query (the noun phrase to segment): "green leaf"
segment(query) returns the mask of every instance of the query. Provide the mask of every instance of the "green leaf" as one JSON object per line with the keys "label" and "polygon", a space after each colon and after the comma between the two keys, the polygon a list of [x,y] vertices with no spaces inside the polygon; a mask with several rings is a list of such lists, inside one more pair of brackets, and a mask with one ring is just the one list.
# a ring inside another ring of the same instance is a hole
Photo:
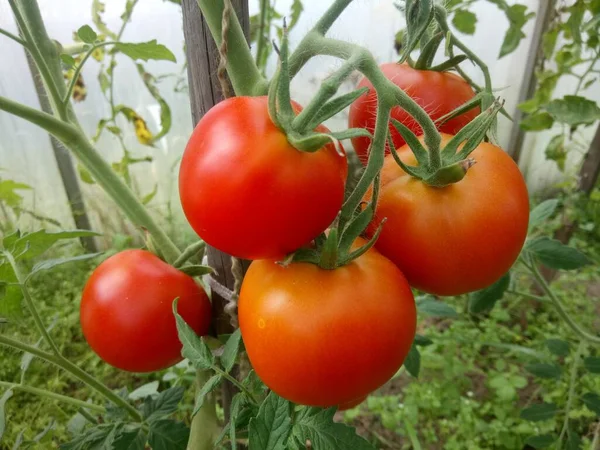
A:
{"label": "green leaf", "polygon": [[555,121],[567,124],[572,127],[584,124],[591,124],[600,119],[600,108],[594,101],[578,96],[568,95],[560,99],[553,100],[544,108]]}
{"label": "green leaf", "polygon": [[21,306],[21,301],[23,297],[21,289],[18,285],[8,285],[0,283],[0,316],[10,318],[18,318],[23,316],[23,312]]}
{"label": "green leaf", "polygon": [[175,315],[178,334],[179,338],[183,345],[182,354],[185,358],[189,359],[192,364],[198,369],[204,370],[212,368],[215,362],[214,357],[207,345],[201,338],[197,336],[195,332],[183,319],[177,312],[177,299],[173,305],[173,311]]}
{"label": "green leaf", "polygon": [[156,196],[157,192],[158,185],[156,183],[152,191],[144,196],[145,197],[142,197],[141,201],[143,205],[146,205],[151,202],[154,197]]}
{"label": "green leaf", "polygon": [[559,201],[556,199],[550,199],[543,202],[538,205],[530,212],[529,221],[529,229],[530,231],[542,223],[553,215],[558,205]]}
{"label": "green leaf", "polygon": [[115,44],[115,49],[125,54],[134,60],[140,59],[145,61],[152,60],[166,60],[176,62],[176,58],[170,50],[162,44],[158,44],[156,40],[152,40],[144,43],[124,43],[120,42]]}
{"label": "green leaf", "polygon": [[77,166],[78,173],[80,178],[84,183],[92,185],[96,183],[92,176],[90,172],[85,167],[78,163]]}
{"label": "green leaf", "polygon": [[[249,450],[277,450],[286,448],[285,444],[292,429],[291,412],[292,406],[290,402],[278,396],[272,391],[267,397],[260,407],[257,416],[249,421]],[[317,444],[316,448],[320,448]]]}
{"label": "green leaf", "polygon": [[207,274],[213,273],[214,271],[211,267],[207,266],[199,265],[189,265],[179,268],[178,270],[192,277],[196,277],[201,276]]}
{"label": "green leaf", "polygon": [[551,353],[555,355],[560,357],[564,357],[568,355],[570,350],[570,346],[568,342],[560,339],[546,339],[545,343]]}
{"label": "green leaf", "polygon": [[230,372],[234,365],[240,348],[241,340],[241,332],[238,327],[231,335],[228,339],[224,347],[223,353],[220,358],[221,363],[226,372]]}
{"label": "green leaf", "polygon": [[300,16],[304,9],[302,2],[302,0],[293,0],[293,2],[291,6],[291,13],[289,17],[290,17],[288,25],[288,31],[291,31],[297,23]]}
{"label": "green leaf", "polygon": [[61,54],[60,57],[61,60],[66,67],[66,68],[70,68],[74,66],[76,63],[75,59],[70,55],[66,54]]}
{"label": "green leaf", "polygon": [[535,256],[541,263],[550,268],[561,270],[572,270],[580,268],[591,263],[589,258],[578,250],[563,244],[560,241],[546,237],[541,237],[528,241],[524,249]]}
{"label": "green leaf", "polygon": [[107,92],[110,86],[110,82],[105,72],[104,71],[100,71],[98,75],[98,79],[100,86],[102,92],[105,93]]}
{"label": "green leaf", "polygon": [[294,450],[306,448],[306,441],[310,440],[313,449],[324,450],[375,450],[375,448],[366,440],[356,434],[355,429],[342,423],[338,423],[333,421],[336,408],[323,409],[324,408],[317,408],[303,407],[296,413],[290,439],[286,448]]}
{"label": "green leaf", "polygon": [[500,49],[499,58],[501,58],[513,52],[518,46],[520,42],[525,36],[520,27],[510,26],[506,33]]}
{"label": "green leaf", "polygon": [[530,446],[536,449],[540,449],[547,448],[553,444],[556,440],[556,436],[548,434],[543,435],[531,436],[527,439],[525,443]]}
{"label": "green leaf", "polygon": [[545,155],[546,159],[556,162],[557,166],[561,172],[564,172],[567,154],[564,144],[564,136],[561,134],[553,137],[548,144],[545,150]]}
{"label": "green leaf", "polygon": [[5,408],[6,402],[13,396],[13,391],[9,389],[0,397],[0,443],[4,433],[6,425],[6,415]]}
{"label": "green leaf", "polygon": [[8,179],[0,181],[0,200],[3,200],[8,206],[12,207],[16,207],[21,205],[23,199],[21,195],[14,191],[21,190],[30,190],[33,188],[26,184],[13,181],[13,180]]}
{"label": "green leaf", "polygon": [[96,41],[98,37],[95,31],[88,25],[84,25],[77,30],[77,36],[85,43],[91,44],[95,42]]}
{"label": "green leaf", "polygon": [[84,433],[77,436],[70,442],[60,445],[60,450],[84,450],[97,449],[101,450],[106,449],[113,449],[113,445],[120,430],[122,424],[116,424],[112,423],[99,425],[92,428],[85,429]]}
{"label": "green leaf", "polygon": [[468,10],[458,9],[454,14],[452,19],[452,23],[457,30],[465,34],[471,35],[475,33],[476,28],[477,18],[475,14]]}
{"label": "green leaf", "polygon": [[587,370],[592,373],[596,374],[600,374],[600,357],[586,357],[584,360],[584,365],[586,369]]}
{"label": "green leaf", "polygon": [[538,403],[530,406],[524,409],[520,413],[520,418],[531,421],[542,421],[552,419],[558,411],[556,404],[552,403]]}
{"label": "green leaf", "polygon": [[101,234],[87,230],[81,230],[54,232],[48,232],[44,229],[26,234],[24,234],[14,242],[13,246],[9,249],[17,259],[31,259],[39,256],[49,249],[52,245],[61,240],[72,239],[81,237],[98,236]]}
{"label": "green leaf", "polygon": [[426,295],[416,299],[416,303],[418,311],[423,314],[434,317],[441,317],[454,318],[458,317],[458,313],[448,304],[437,300],[430,295]]}
{"label": "green leaf", "polygon": [[413,344],[409,352],[403,364],[403,365],[407,372],[415,378],[419,378],[418,377],[420,370],[420,359],[421,361],[420,353],[418,349],[414,343]]}
{"label": "green leaf", "polygon": [[508,288],[510,284],[511,278],[510,273],[507,273],[493,284],[487,288],[474,292],[469,295],[469,312],[472,314],[478,314],[489,311],[493,308],[497,301],[501,299]]}
{"label": "green leaf", "polygon": [[580,436],[576,433],[570,428],[568,428],[567,431],[567,438],[565,450],[581,450],[581,444],[582,444]]}
{"label": "green leaf", "polygon": [[559,379],[561,375],[561,368],[555,364],[543,363],[534,363],[525,365],[525,369],[532,374],[540,378],[551,379]]}
{"label": "green leaf", "polygon": [[545,59],[550,59],[555,49],[558,36],[558,28],[553,29],[548,31],[543,35],[542,40],[542,47]]}
{"label": "green leaf", "polygon": [[433,341],[429,338],[425,336],[416,333],[414,341],[414,345],[419,346],[428,346],[433,344]]}
{"label": "green leaf", "polygon": [[161,128],[158,133],[151,138],[149,145],[151,145],[168,133],[171,128],[172,122],[172,117],[171,110],[168,104],[161,95],[160,90],[155,86],[156,81],[155,77],[146,71],[142,64],[136,64],[139,74],[146,87],[152,96],[158,103],[160,107],[160,118]]}
{"label": "green leaf", "polygon": [[171,420],[161,420],[152,423],[151,426],[148,438],[148,442],[152,450],[185,450],[187,446],[190,431],[188,427],[182,422]]}
{"label": "green leaf", "polygon": [[150,396],[150,397],[158,395],[159,381],[153,381],[148,383],[141,386],[128,394],[128,398],[133,401],[143,399]]}
{"label": "green leaf", "polygon": [[154,400],[149,397],[146,397],[147,400],[143,406],[143,415],[148,422],[156,421],[177,411],[178,404],[179,404],[183,397],[185,390],[184,386],[174,386],[160,393]]}
{"label": "green leaf", "polygon": [[52,269],[57,266],[69,263],[84,261],[93,259],[103,254],[99,252],[97,253],[92,253],[86,254],[70,257],[59,258],[42,261],[35,264],[32,269],[28,277],[28,278],[37,273],[48,270]]}
{"label": "green leaf", "polygon": [[542,111],[527,116],[521,121],[520,125],[523,130],[528,131],[539,131],[551,128],[554,122],[554,120],[550,114],[546,112]]}
{"label": "green leaf", "polygon": [[586,407],[596,414],[600,416],[600,397],[597,393],[588,392],[581,397]]}
{"label": "green leaf", "polygon": [[112,450],[145,450],[148,436],[145,430],[136,424],[137,425],[129,425],[118,434],[113,444]]}
{"label": "green leaf", "polygon": [[202,387],[198,392],[196,396],[195,405],[191,416],[195,416],[202,407],[204,403],[206,396],[212,392],[220,383],[222,380],[222,376],[218,374],[213,376],[206,381]]}

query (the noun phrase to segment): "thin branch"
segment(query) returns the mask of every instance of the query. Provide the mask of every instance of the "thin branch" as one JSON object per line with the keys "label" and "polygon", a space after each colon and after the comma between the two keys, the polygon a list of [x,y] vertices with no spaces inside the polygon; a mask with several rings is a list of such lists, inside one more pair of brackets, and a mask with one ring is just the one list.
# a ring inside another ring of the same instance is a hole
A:
{"label": "thin branch", "polygon": [[13,40],[26,48],[30,48],[26,41],[4,29],[0,28],[0,34],[2,34]]}

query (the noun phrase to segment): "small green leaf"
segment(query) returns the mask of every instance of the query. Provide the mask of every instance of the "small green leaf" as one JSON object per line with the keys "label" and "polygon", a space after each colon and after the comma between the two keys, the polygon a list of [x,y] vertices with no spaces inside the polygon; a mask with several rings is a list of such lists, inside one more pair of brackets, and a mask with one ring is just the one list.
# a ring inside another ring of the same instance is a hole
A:
{"label": "small green leaf", "polygon": [[434,317],[441,317],[454,318],[458,317],[458,313],[448,304],[437,300],[433,297],[429,295],[425,295],[416,299],[416,303],[418,311],[423,314]]}
{"label": "small green leaf", "polygon": [[61,54],[60,57],[61,60],[66,67],[69,68],[73,67],[76,63],[75,59],[70,55],[66,54]]}
{"label": "small green leaf", "polygon": [[201,338],[197,336],[195,332],[183,319],[177,312],[177,299],[173,304],[173,311],[175,315],[178,334],[179,338],[183,345],[182,354],[185,358],[189,359],[192,364],[198,369],[204,370],[212,368],[214,364],[214,357],[207,345]]}
{"label": "small green leaf", "polygon": [[475,14],[467,10],[460,9],[456,10],[452,19],[452,23],[457,30],[465,34],[471,35],[475,33],[477,18]]}
{"label": "small green leaf", "polygon": [[6,402],[13,396],[13,391],[9,389],[0,397],[0,443],[4,433],[6,425],[6,415],[5,408]]}
{"label": "small green leaf", "polygon": [[501,299],[508,288],[510,284],[511,278],[510,273],[507,273],[493,284],[487,288],[474,292],[469,295],[469,312],[472,314],[478,314],[489,311],[493,308],[497,301]]}
{"label": "small green leaf", "polygon": [[592,373],[596,374],[600,374],[600,357],[586,357],[584,360],[584,365],[586,369],[587,370]]}
{"label": "small green leaf", "polygon": [[42,229],[31,233],[21,235],[14,243],[10,250],[17,259],[31,259],[39,256],[51,247],[55,243],[61,240],[72,239],[82,237],[99,236],[99,233],[87,230],[80,230],[56,232],[48,232]]}
{"label": "small green leaf", "polygon": [[559,379],[561,375],[561,368],[555,364],[543,363],[534,363],[525,365],[525,369],[532,374],[540,378],[553,379]]}
{"label": "small green leaf", "polygon": [[548,339],[544,342],[550,351],[552,353],[557,356],[564,357],[568,355],[570,350],[570,346],[568,342],[563,340],[557,339]]}
{"label": "small green leaf", "polygon": [[59,258],[42,261],[34,265],[28,277],[28,278],[37,273],[48,270],[52,269],[57,266],[69,263],[85,261],[95,258],[103,254],[99,252],[97,253],[92,253],[86,254],[70,257]]}
{"label": "small green leaf", "polygon": [[172,420],[159,420],[151,424],[151,426],[148,438],[148,442],[152,450],[186,450],[190,431],[184,423]]}
{"label": "small green leaf", "polygon": [[128,398],[133,401],[143,399],[147,397],[152,397],[158,395],[159,381],[153,381],[148,383],[141,386],[128,394]]}
{"label": "small green leaf", "polygon": [[98,37],[95,31],[88,25],[83,25],[85,26],[80,27],[77,32],[77,36],[85,43],[91,44],[95,42],[96,41]]}
{"label": "small green leaf", "polygon": [[238,327],[231,335],[228,339],[224,347],[223,353],[220,358],[221,363],[226,372],[230,372],[234,365],[240,348],[241,340],[241,332]]}
{"label": "small green leaf", "polygon": [[564,141],[564,136],[561,134],[553,137],[549,142],[545,150],[545,156],[547,160],[550,160],[555,162],[561,172],[564,172],[567,155],[565,148]]}
{"label": "small green leaf", "polygon": [[78,163],[77,166],[78,173],[80,178],[84,183],[92,185],[96,183],[92,176],[90,172],[85,167]]}
{"label": "small green leaf", "polygon": [[288,25],[288,31],[291,31],[297,23],[300,16],[304,9],[302,2],[302,0],[293,0],[290,10],[291,10],[290,19]]}
{"label": "small green leaf", "polygon": [[520,125],[523,130],[528,131],[539,131],[551,128],[554,122],[554,120],[550,114],[546,112],[542,111],[527,116],[521,121]]}
{"label": "small green leaf", "polygon": [[403,365],[407,372],[415,378],[419,378],[418,377],[420,370],[420,363],[421,359],[419,351],[415,344],[413,344],[403,364]]}
{"label": "small green leaf", "polygon": [[520,42],[525,36],[520,27],[510,26],[506,33],[500,49],[499,58],[501,58],[513,52],[518,46]]}
{"label": "small green leaf", "polygon": [[555,49],[558,36],[558,28],[553,29],[548,31],[543,35],[542,40],[542,47],[544,55],[546,59],[550,59],[553,54]]}
{"label": "small green leaf", "polygon": [[143,406],[143,415],[148,422],[156,421],[177,411],[178,405],[182,399],[185,391],[185,388],[181,386],[174,386],[162,392],[154,399],[146,396],[147,400]]}
{"label": "small green leaf", "polygon": [[207,274],[213,273],[214,271],[211,267],[207,266],[199,265],[188,265],[190,266],[185,266],[178,269],[182,272],[192,277],[196,277],[201,276]]}
{"label": "small green leaf", "polygon": [[158,44],[156,40],[152,40],[144,43],[124,43],[120,42],[115,44],[115,49],[125,54],[134,60],[140,59],[145,61],[152,60],[166,60],[176,62],[176,58],[170,50],[162,44]]}
{"label": "small green leaf", "polygon": [[[286,448],[285,445],[292,428],[291,413],[292,406],[290,402],[282,398],[271,392],[260,407],[257,416],[249,421],[249,450],[277,450]],[[317,448],[321,448],[314,444]]]}
{"label": "small green leaf", "polygon": [[545,108],[555,121],[567,124],[573,127],[584,124],[592,124],[600,119],[600,108],[594,101],[578,96],[568,95],[561,99],[556,99],[551,101]]}
{"label": "small green leaf", "polygon": [[196,396],[195,405],[191,416],[195,416],[202,407],[204,403],[206,396],[212,392],[220,383],[222,380],[222,376],[218,374],[213,376],[206,381],[198,392]]}
{"label": "small green leaf", "polygon": [[530,212],[529,221],[529,229],[530,231],[542,223],[553,215],[558,205],[559,201],[556,199],[550,199],[543,202],[538,205]]}
{"label": "small green leaf", "polygon": [[578,250],[563,244],[560,241],[546,237],[540,237],[527,242],[525,249],[539,260],[543,264],[552,269],[565,270],[572,270],[580,268],[591,263],[589,258]]}
{"label": "small green leaf", "polygon": [[414,341],[414,345],[419,346],[428,346],[433,344],[433,341],[429,338],[425,336],[416,333]]}
{"label": "small green leaf", "polygon": [[154,197],[155,197],[157,193],[158,186],[156,183],[152,191],[144,196],[145,197],[142,197],[141,201],[143,205],[146,205],[151,202]]}
{"label": "small green leaf", "polygon": [[542,421],[552,419],[558,411],[556,404],[552,403],[541,403],[532,405],[524,409],[520,413],[520,418],[531,421]]}
{"label": "small green leaf", "polygon": [[10,286],[3,283],[0,283],[0,316],[1,316],[13,319],[23,317],[23,312],[21,306],[21,302],[23,297],[21,289],[18,285],[11,284]]}
{"label": "small green leaf", "polygon": [[536,449],[540,449],[547,448],[553,444],[556,440],[556,436],[548,434],[543,435],[531,436],[527,439],[525,443],[530,446]]}
{"label": "small green leaf", "polygon": [[600,397],[597,393],[588,392],[581,397],[586,407],[596,414],[600,416]]}

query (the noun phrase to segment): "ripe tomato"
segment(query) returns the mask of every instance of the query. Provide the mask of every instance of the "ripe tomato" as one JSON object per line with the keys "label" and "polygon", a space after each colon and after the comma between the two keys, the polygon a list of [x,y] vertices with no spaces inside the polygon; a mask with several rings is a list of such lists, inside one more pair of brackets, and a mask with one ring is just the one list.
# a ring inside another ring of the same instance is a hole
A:
{"label": "ripe tomato", "polygon": [[[402,89],[424,109],[434,121],[452,111],[461,105],[473,98],[475,94],[469,84],[460,77],[450,72],[441,72],[413,69],[408,64],[387,63],[379,66],[386,77]],[[374,131],[377,105],[377,95],[368,79],[364,78],[359,84],[357,88],[366,87],[370,89],[367,93],[357,99],[351,106],[349,114],[349,127],[367,128],[371,133]],[[454,135],[480,113],[478,107],[446,122],[439,127],[440,131]],[[406,126],[418,136],[422,134],[422,130],[419,124],[404,110],[399,106],[392,109],[391,116]],[[369,138],[363,137],[352,138],[353,146],[361,161],[366,162],[368,156]],[[406,143],[394,127],[389,125],[395,147],[399,148]],[[386,153],[390,153],[386,143]]]}
{"label": "ripe tomato", "polygon": [[358,404],[371,392],[387,381],[401,366],[410,349],[416,330],[416,312],[413,295],[404,277],[394,264],[375,250],[371,250],[345,266],[332,270],[326,270],[310,263],[292,263],[285,267],[272,260],[253,261],[243,281],[238,306],[239,323],[246,350],[253,368],[266,385],[279,395],[296,403],[324,407],[338,405],[347,408]]}
{"label": "ripe tomato", "polygon": [[[180,196],[186,217],[197,234],[209,244],[228,254],[247,259],[280,258],[312,240],[334,220],[342,204],[347,170],[347,158],[337,153],[332,144],[312,153],[299,151],[289,144],[284,133],[275,126],[269,117],[266,97],[233,97],[216,105],[203,117],[194,130],[183,156],[179,177]],[[318,131],[327,131],[323,126]]]}
{"label": "ripe tomato", "polygon": [[82,295],[80,317],[83,333],[90,347],[106,362],[120,369],[133,372],[148,372],[160,370],[171,366],[182,360],[181,351],[182,345],[179,340],[172,308],[173,299],[178,298],[178,312],[198,335],[208,334],[211,314],[211,304],[204,290],[189,276],[167,264],[150,252],[133,249],[124,251],[110,257],[96,268],[87,282]]}
{"label": "ripe tomato", "polygon": [[[514,161],[499,147],[483,142],[470,156],[477,161],[461,181],[442,188],[432,187],[408,175],[396,164],[391,155],[386,157],[382,174],[382,184],[375,219],[369,229],[371,235],[380,219],[387,218],[375,247],[400,268],[412,286],[429,293],[440,295],[458,295],[484,288],[492,284],[508,271],[519,255],[527,234],[529,211],[528,192],[522,175]],[[415,166],[416,160],[406,145],[398,154],[405,163]],[[452,136],[442,134],[442,144],[446,143]]]}

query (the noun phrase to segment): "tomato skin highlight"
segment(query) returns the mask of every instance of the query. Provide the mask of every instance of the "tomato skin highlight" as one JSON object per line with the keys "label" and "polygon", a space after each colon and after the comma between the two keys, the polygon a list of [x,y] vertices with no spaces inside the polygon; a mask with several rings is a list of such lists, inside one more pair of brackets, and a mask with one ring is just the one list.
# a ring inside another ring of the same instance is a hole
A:
{"label": "tomato skin highlight", "polygon": [[[449,72],[441,72],[413,69],[408,64],[386,63],[379,67],[387,78],[406,92],[420,106],[426,110],[428,114],[434,121],[452,111],[474,97],[475,93],[467,82],[459,76]],[[369,79],[363,78],[356,88],[368,87],[369,91],[357,99],[351,106],[349,114],[349,127],[365,128],[372,133],[374,132],[377,104],[377,96]],[[477,107],[438,126],[439,131],[450,134],[455,134],[478,115],[481,110]],[[418,136],[422,134],[422,130],[419,124],[401,107],[397,106],[392,109],[390,116],[406,126]],[[359,158],[363,163],[367,162],[370,139],[366,137],[352,138],[352,144]],[[390,122],[389,127],[395,147],[399,148],[405,144],[404,140]],[[386,143],[386,155],[390,152]]]}
{"label": "tomato skin highlight", "polygon": [[103,261],[93,272],[87,282],[83,291],[80,309],[80,317],[83,334],[91,348],[107,363],[122,370],[133,372],[152,372],[170,367],[183,359],[181,353],[182,345],[179,340],[172,308],[173,300],[178,297],[178,313],[198,335],[208,334],[211,315],[211,305],[206,293],[191,277],[172,267],[150,252],[137,249],[132,249],[120,252]]}
{"label": "tomato skin highlight", "polygon": [[[301,152],[289,144],[284,133],[277,128],[269,118],[266,97],[232,97],[216,105],[198,123],[189,141],[183,156],[179,177],[179,187],[182,206],[189,223],[199,236],[209,244],[226,253],[245,259],[280,258],[308,243],[331,224],[342,206],[347,170],[346,156],[338,154],[334,146],[329,144],[313,153]],[[317,131],[328,131],[323,127],[318,127]]]}
{"label": "tomato skin highlight", "polygon": [[[386,156],[381,178],[382,184],[375,219],[367,230],[371,236],[381,219],[388,217],[375,246],[383,254],[390,259],[402,270],[411,286],[426,292],[443,296],[458,295],[484,288],[492,284],[507,272],[517,259],[526,239],[529,216],[529,200],[525,181],[517,165],[501,148],[488,143],[481,143],[471,156],[477,163],[468,170],[463,180],[442,188],[432,187],[406,174],[390,156]],[[416,165],[416,160],[407,145],[397,151],[405,164]],[[442,135],[443,145],[450,139],[450,135]]]}
{"label": "tomato skin highlight", "polygon": [[238,316],[244,344],[253,368],[266,385],[282,397],[300,404],[325,407],[337,405],[348,407],[358,404],[370,393],[391,378],[401,366],[410,349],[416,331],[416,310],[413,295],[404,277],[394,264],[372,249],[348,265],[332,270],[326,270],[310,263],[293,263],[284,267],[271,260],[253,261],[244,279],[238,305]]}

